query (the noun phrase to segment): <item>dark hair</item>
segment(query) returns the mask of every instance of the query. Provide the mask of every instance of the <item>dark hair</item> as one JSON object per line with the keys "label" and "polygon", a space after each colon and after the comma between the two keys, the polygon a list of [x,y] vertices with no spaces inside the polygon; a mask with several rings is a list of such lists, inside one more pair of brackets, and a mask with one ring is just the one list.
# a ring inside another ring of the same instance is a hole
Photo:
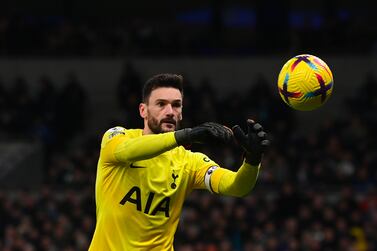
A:
{"label": "dark hair", "polygon": [[183,97],[183,77],[180,75],[168,73],[164,73],[162,74],[158,74],[153,76],[149,79],[148,79],[144,85],[142,95],[142,99],[144,103],[147,103],[152,91],[158,88],[163,87],[171,87],[179,90]]}

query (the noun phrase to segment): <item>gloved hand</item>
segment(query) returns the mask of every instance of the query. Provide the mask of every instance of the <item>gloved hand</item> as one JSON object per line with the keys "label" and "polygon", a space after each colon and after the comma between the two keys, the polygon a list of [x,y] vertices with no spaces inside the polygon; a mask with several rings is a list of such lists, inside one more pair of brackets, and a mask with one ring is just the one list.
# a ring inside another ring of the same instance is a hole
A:
{"label": "gloved hand", "polygon": [[202,144],[207,143],[211,144],[231,142],[233,138],[233,134],[231,129],[223,125],[213,122],[208,122],[192,128],[187,128],[179,130],[175,132],[175,137],[178,145],[187,145],[191,144],[196,143]]}
{"label": "gloved hand", "polygon": [[263,127],[259,124],[248,118],[247,123],[248,130],[246,135],[239,125],[236,125],[232,128],[234,136],[237,141],[245,151],[245,161],[252,165],[257,165],[261,162],[262,156],[265,151],[271,142],[267,138],[267,133],[263,131]]}

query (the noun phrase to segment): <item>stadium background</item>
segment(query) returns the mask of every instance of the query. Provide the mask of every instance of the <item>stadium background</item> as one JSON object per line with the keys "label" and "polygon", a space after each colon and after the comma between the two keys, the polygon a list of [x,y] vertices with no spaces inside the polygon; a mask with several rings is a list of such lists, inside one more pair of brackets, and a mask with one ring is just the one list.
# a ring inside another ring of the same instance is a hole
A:
{"label": "stadium background", "polygon": [[[247,116],[261,121],[272,138],[273,144],[265,160],[265,165],[253,194],[243,199],[217,197],[204,192],[194,192],[187,201],[176,237],[175,245],[177,251],[320,250],[376,250],[377,220],[376,166],[377,162],[376,125],[377,25],[372,1],[315,1],[310,7],[299,1],[216,1],[154,2],[140,1],[129,3],[125,1],[18,1],[4,1],[0,18],[0,250],[87,250],[95,224],[94,183],[100,136],[105,130],[116,125],[131,127],[142,126],[137,110],[140,97],[140,88],[144,81],[154,73],[175,72],[185,75],[184,126],[193,126],[204,121],[215,120],[228,125],[243,124]],[[315,54],[325,60],[333,71],[335,79],[334,95],[323,108],[313,112],[296,112],[286,107],[278,95],[276,85],[278,70],[287,59],[301,53]],[[203,150],[219,163],[229,168],[237,167],[241,160],[241,152],[233,146],[210,149],[203,146],[193,150]]]}

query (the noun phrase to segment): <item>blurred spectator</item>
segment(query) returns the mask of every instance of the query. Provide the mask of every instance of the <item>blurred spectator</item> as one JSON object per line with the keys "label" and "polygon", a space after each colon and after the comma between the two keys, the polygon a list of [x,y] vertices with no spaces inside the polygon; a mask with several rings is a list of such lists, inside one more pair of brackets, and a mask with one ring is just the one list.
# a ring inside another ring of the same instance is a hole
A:
{"label": "blurred spectator", "polygon": [[25,131],[27,133],[30,127],[30,122],[33,121],[33,114],[35,114],[35,110],[34,103],[32,99],[27,81],[23,78],[19,76],[14,82],[8,94],[9,99],[10,107],[11,120],[9,126],[9,130],[13,132],[17,132],[21,134]]}
{"label": "blurred spectator", "polygon": [[132,128],[140,126],[139,113],[138,109],[141,98],[141,91],[143,84],[141,78],[140,73],[136,71],[136,70],[132,63],[128,62],[125,65],[117,87],[116,93],[118,102],[122,112],[122,116],[124,116],[126,121],[127,127]]}
{"label": "blurred spectator", "polygon": [[[375,140],[369,139],[375,129],[369,125],[369,121],[353,111],[348,111],[347,121],[335,119],[324,123],[312,134],[290,133],[294,126],[282,116],[275,116],[273,109],[275,100],[267,88],[263,76],[259,76],[247,95],[230,93],[222,99],[214,95],[205,96],[206,101],[202,105],[194,102],[203,89],[208,90],[212,84],[206,79],[198,86],[190,85],[185,94],[187,105],[192,110],[185,114],[188,127],[207,118],[194,113],[200,105],[213,118],[229,123],[242,122],[244,117],[254,107],[269,107],[260,114],[258,108],[251,112],[265,121],[274,140],[274,146],[265,158],[265,167],[252,194],[242,199],[213,196],[204,191],[196,191],[188,197],[176,235],[175,246],[177,251],[219,251],[278,250],[285,251],[306,250],[310,251],[323,250],[376,251],[377,197],[376,181],[377,147]],[[93,193],[96,173],[95,169],[99,151],[100,135],[85,137],[80,143],[50,149],[47,163],[45,183],[42,188],[32,191],[1,189],[0,194],[0,250],[86,250],[93,233],[95,221],[95,207]],[[72,74],[63,89],[56,89],[55,85],[46,75],[40,79],[40,86],[34,99],[29,93],[26,80],[18,79],[13,89],[0,88],[0,102],[6,106],[0,106],[1,125],[5,132],[14,134],[27,132],[31,134],[33,126],[42,124],[48,128],[52,138],[69,137],[73,139],[80,136],[77,132],[85,128],[86,92]],[[122,110],[139,102],[139,99],[129,94],[138,92],[140,77],[138,71],[129,65],[119,85],[119,97]],[[220,150],[202,146],[204,152],[208,153],[226,167],[233,168],[242,160],[241,151],[230,146]],[[30,119],[27,123],[13,111],[19,111]],[[9,127],[17,118],[17,128]],[[348,100],[354,100],[360,96],[356,93]],[[134,101],[125,103],[121,102],[130,97]],[[238,151],[240,159],[231,157]],[[258,99],[261,94],[270,98]],[[7,102],[8,96],[12,102]],[[39,137],[44,137],[42,132]]]}
{"label": "blurred spectator", "polygon": [[[372,6],[364,6],[349,2],[320,1],[314,6],[306,7],[291,1],[262,1],[237,3],[210,0],[198,5],[194,3],[176,3],[172,6],[160,3],[144,11],[144,15],[140,15],[141,3],[130,4],[124,10],[117,6],[123,6],[122,2],[117,1],[104,9],[96,4],[91,5],[92,14],[84,17],[80,11],[82,3],[71,2],[65,12],[60,15],[4,14],[0,16],[0,56],[58,56],[62,57],[73,56],[129,56],[156,55],[160,56],[173,55],[243,55],[286,53],[293,51],[311,51],[315,48],[323,52],[336,53],[371,53],[376,50],[377,30],[371,23],[375,23],[375,17]],[[45,4],[35,3],[32,10],[49,9]],[[4,7],[6,13],[12,13],[12,8],[17,8],[11,3]],[[111,17],[104,13],[112,9]],[[47,13],[54,13],[55,9]],[[18,8],[23,8],[19,3]],[[117,15],[122,10],[122,15]]]}
{"label": "blurred spectator", "polygon": [[[48,76],[42,76],[39,81],[39,84],[35,101],[37,114],[36,114],[34,130],[35,135],[42,141],[45,147],[45,151],[49,151],[53,146],[56,142],[56,134],[56,122],[58,114],[56,112],[57,106],[58,94],[54,83],[50,80]],[[45,156],[49,156],[49,152]]]}
{"label": "blurred spectator", "polygon": [[67,81],[63,87],[61,91],[57,100],[57,109],[56,113],[58,114],[56,121],[57,135],[59,142],[63,143],[68,140],[72,140],[76,133],[83,130],[85,125],[86,105],[87,99],[85,91],[81,85],[75,74],[72,73],[67,75]]}

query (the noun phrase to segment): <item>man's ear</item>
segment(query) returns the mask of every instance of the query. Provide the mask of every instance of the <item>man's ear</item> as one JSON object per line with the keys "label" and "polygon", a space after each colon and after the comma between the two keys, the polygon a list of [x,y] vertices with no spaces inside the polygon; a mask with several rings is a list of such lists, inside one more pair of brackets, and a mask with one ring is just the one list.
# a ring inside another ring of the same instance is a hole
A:
{"label": "man's ear", "polygon": [[147,114],[147,108],[145,103],[140,103],[139,107],[139,111],[140,115],[142,118],[146,118]]}

